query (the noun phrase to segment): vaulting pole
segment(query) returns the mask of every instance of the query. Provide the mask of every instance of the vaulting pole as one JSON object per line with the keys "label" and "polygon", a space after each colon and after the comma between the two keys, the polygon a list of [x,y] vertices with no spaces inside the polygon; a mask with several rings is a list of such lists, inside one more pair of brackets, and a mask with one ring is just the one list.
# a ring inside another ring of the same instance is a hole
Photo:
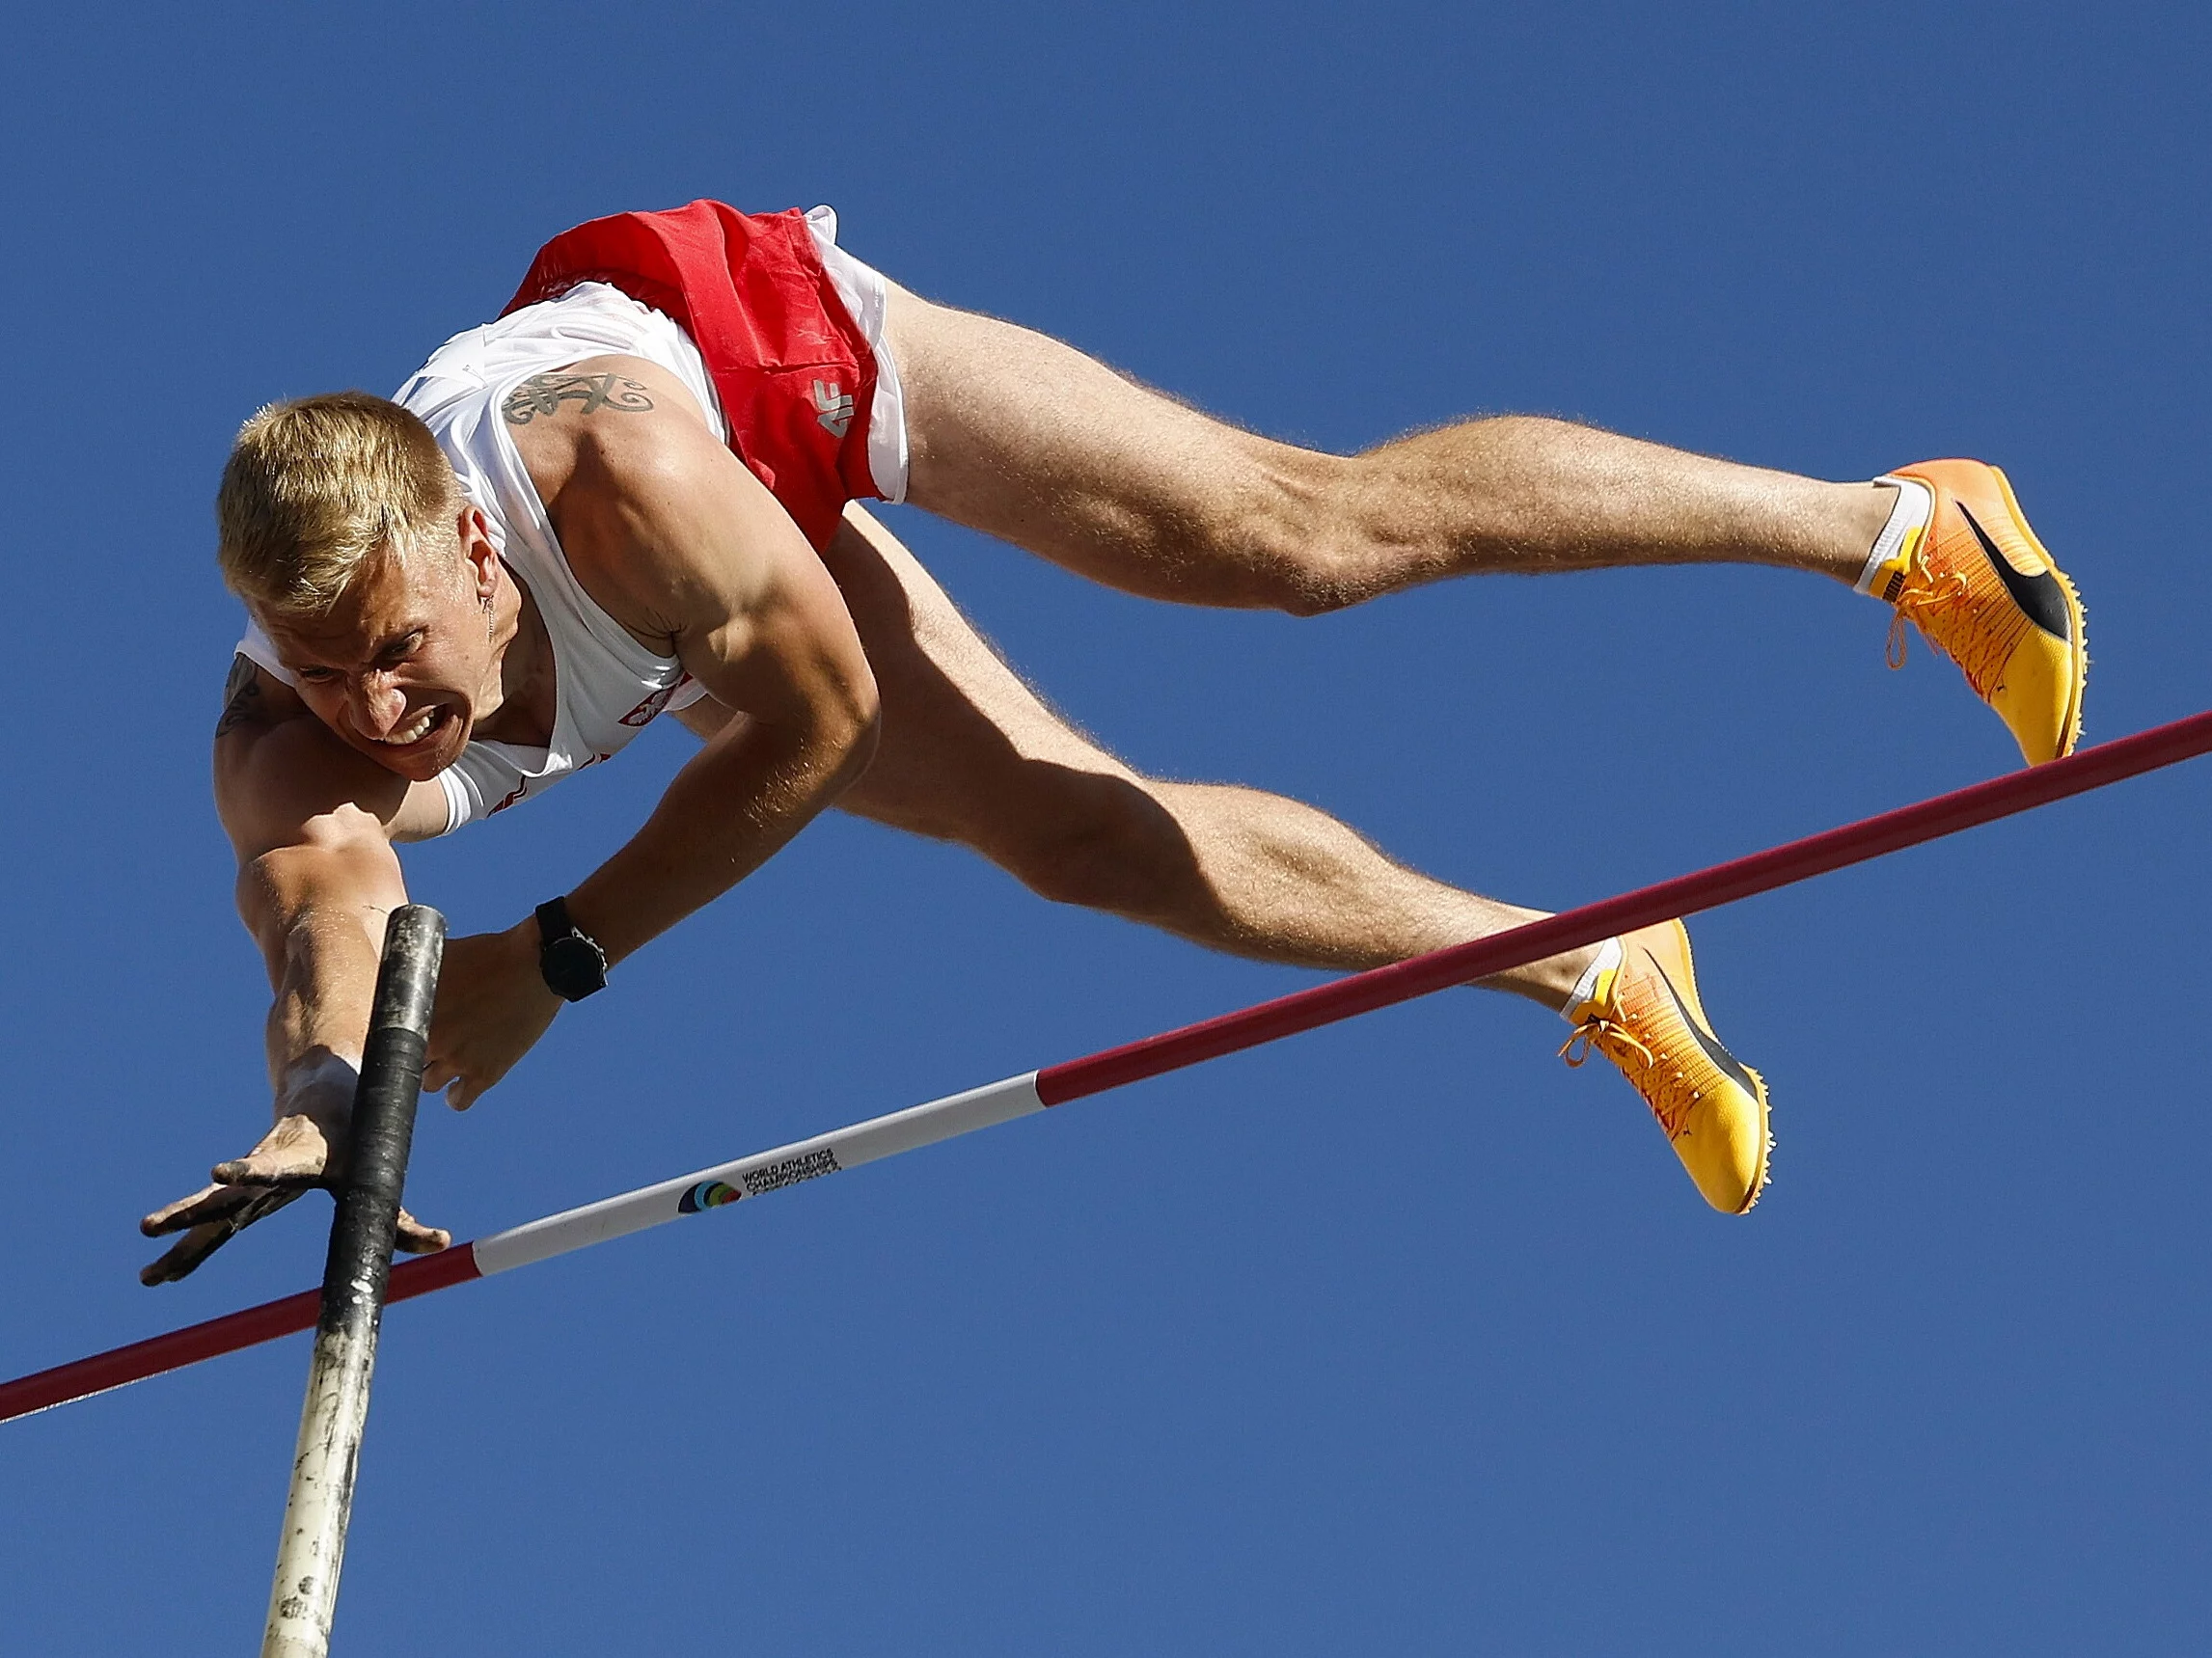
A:
{"label": "vaulting pole", "polygon": [[[1406,962],[1348,976],[1205,1021],[990,1084],[517,1226],[401,1265],[392,1275],[388,1300],[424,1294],[919,1147],[1500,972],[1633,929],[1769,891],[2212,752],[2212,710],[2047,763]],[[0,1423],[50,1408],[304,1329],[314,1322],[314,1293],[302,1291],[0,1384]]]}
{"label": "vaulting pole", "polygon": [[319,1319],[261,1650],[262,1658],[326,1658],[386,1291],[445,936],[445,918],[427,906],[406,906],[390,917],[353,1113],[349,1172],[338,1194],[321,1293]]}

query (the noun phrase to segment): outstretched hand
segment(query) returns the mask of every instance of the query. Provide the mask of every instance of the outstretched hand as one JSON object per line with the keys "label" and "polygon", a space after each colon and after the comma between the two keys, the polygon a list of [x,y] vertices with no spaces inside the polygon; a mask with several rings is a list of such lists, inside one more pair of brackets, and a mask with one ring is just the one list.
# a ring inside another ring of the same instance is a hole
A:
{"label": "outstretched hand", "polygon": [[[140,1229],[149,1237],[184,1234],[167,1252],[141,1271],[141,1281],[149,1286],[182,1278],[238,1233],[315,1187],[335,1188],[343,1177],[356,1068],[333,1054],[295,1064],[280,1091],[277,1123],[245,1156],[213,1167],[212,1183],[144,1217]],[[446,943],[423,1081],[425,1092],[446,1091],[449,1104],[464,1110],[506,1074],[546,1030],[562,1004],[541,978],[534,919],[503,933],[464,937]],[[401,1210],[395,1245],[403,1253],[427,1253],[450,1246],[450,1233],[423,1225]]]}
{"label": "outstretched hand", "polygon": [[[184,1234],[167,1252],[140,1271],[141,1282],[150,1286],[183,1278],[238,1232],[281,1209],[313,1187],[335,1188],[344,1174],[345,1130],[351,1107],[350,1064],[327,1058],[297,1078],[291,1078],[282,1104],[301,1107],[286,1113],[245,1156],[219,1164],[211,1170],[212,1183],[144,1217],[140,1228],[147,1237]],[[402,1210],[397,1220],[396,1246],[406,1253],[426,1253],[449,1247],[451,1234],[424,1226]]]}

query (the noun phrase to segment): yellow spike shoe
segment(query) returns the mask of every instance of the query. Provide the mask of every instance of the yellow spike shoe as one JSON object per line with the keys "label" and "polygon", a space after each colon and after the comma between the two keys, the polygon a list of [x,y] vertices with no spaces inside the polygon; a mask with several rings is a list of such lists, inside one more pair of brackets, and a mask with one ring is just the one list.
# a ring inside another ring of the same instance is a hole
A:
{"label": "yellow spike shoe", "polygon": [[1951,459],[1907,466],[1881,482],[1909,477],[1933,494],[1932,513],[1925,531],[1908,535],[1892,559],[1869,571],[1863,587],[1895,606],[1890,665],[1902,666],[1906,620],[1960,667],[1973,690],[2002,717],[2031,766],[2066,755],[2079,740],[2088,662],[2084,612],[2076,589],[2034,536],[2003,472],[1978,461]]}
{"label": "yellow spike shoe", "polygon": [[1576,1031],[1561,1051],[1570,1065],[1581,1065],[1593,1049],[1614,1062],[1643,1098],[1701,1193],[1718,1210],[1741,1214],[1754,1207],[1767,1181],[1770,1145],[1768,1093],[1760,1074],[1734,1058],[1713,1033],[1698,996],[1687,932],[1678,920],[1622,936],[1620,964],[1598,974],[1590,994],[1566,1012]]}

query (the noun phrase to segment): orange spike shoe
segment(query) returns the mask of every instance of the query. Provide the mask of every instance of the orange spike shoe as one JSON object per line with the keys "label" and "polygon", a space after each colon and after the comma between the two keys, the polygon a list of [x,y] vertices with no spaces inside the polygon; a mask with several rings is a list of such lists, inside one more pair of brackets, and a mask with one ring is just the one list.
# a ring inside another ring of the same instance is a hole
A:
{"label": "orange spike shoe", "polygon": [[1561,1050],[1570,1065],[1581,1065],[1594,1049],[1614,1063],[1642,1096],[1699,1190],[1715,1210],[1741,1214],[1754,1207],[1766,1183],[1771,1144],[1767,1090],[1760,1074],[1734,1058],[1713,1033],[1698,996],[1687,932],[1678,920],[1622,936],[1618,964],[1598,969],[1586,994],[1566,1011],[1576,1031]]}
{"label": "orange spike shoe", "polygon": [[1915,480],[1933,496],[1925,530],[1907,533],[1890,557],[1871,560],[1859,586],[1895,606],[1890,665],[1902,666],[1907,619],[1960,667],[1973,690],[2002,717],[2032,766],[2070,753],[2079,739],[2088,663],[2084,611],[2075,588],[2034,536],[2003,472],[1981,462],[1951,458],[1906,467],[1879,481]]}

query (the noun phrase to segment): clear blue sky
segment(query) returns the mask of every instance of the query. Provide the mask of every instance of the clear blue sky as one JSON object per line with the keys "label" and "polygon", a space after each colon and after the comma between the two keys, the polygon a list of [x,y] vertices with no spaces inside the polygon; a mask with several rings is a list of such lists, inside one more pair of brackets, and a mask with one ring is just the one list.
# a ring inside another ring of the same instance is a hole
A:
{"label": "clear blue sky", "polygon": [[[1697,929],[1707,1005],[1777,1099],[1778,1182],[1748,1221],[1707,1213],[1626,1088],[1552,1057],[1565,1028],[1525,1004],[1458,992],[392,1313],[338,1622],[341,1652],[565,1655],[724,1646],[754,1653],[2043,1653],[2202,1651],[2211,1609],[2201,989],[2212,771],[2202,763],[1707,917]],[[1836,478],[1953,452],[2000,461],[2090,607],[2092,740],[2204,707],[2208,40],[2200,7],[1156,5],[70,7],[10,26],[0,280],[17,365],[1,408],[14,643],[0,660],[14,719],[2,1154],[14,1178],[0,1372],[11,1375],[312,1283],[328,1206],[302,1202],[178,1289],[140,1290],[135,1220],[259,1131],[262,991],[205,791],[205,748],[239,616],[212,571],[209,495],[230,433],[262,400],[354,384],[389,391],[442,339],[496,311],[541,239],[582,217],[715,194],[753,208],[833,203],[853,249],[919,292],[1031,323],[1241,422],[1338,449],[1475,411],[1534,410]],[[1814,580],[1738,569],[1459,584],[1314,623],[1147,607],[908,513],[894,522],[1006,652],[1079,720],[1147,768],[1299,793],[1439,875],[1535,904],[1586,901],[2005,770],[2010,743],[1930,651],[1886,673],[1883,612]],[[425,1105],[410,1204],[464,1237],[1310,983],[1039,902],[968,856],[835,820],[641,957],[468,1118]],[[0,1430],[0,1649],[14,1655],[245,1651],[259,1633],[308,1354],[297,1339]],[[580,877],[643,815],[686,742],[664,729],[552,800],[410,856],[415,887],[465,932],[505,926]]]}

